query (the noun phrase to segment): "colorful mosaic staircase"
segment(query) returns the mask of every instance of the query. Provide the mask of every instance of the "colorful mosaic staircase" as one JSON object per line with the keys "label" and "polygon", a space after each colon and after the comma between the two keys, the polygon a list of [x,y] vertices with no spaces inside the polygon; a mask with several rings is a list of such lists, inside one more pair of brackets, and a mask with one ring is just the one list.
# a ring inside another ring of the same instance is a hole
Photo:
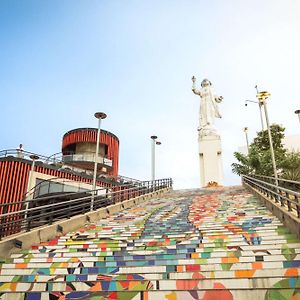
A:
{"label": "colorful mosaic staircase", "polygon": [[2,263],[0,270],[0,299],[22,299],[26,300],[51,299],[114,299],[135,300],[160,299],[175,300],[194,299],[198,300],[261,299],[300,299],[300,240],[288,232],[274,216],[259,204],[258,200],[241,188],[227,188],[220,190],[210,191],[196,190],[170,193],[163,198],[150,200],[142,205],[121,212],[74,232],[42,244],[33,246],[31,250],[13,255]]}

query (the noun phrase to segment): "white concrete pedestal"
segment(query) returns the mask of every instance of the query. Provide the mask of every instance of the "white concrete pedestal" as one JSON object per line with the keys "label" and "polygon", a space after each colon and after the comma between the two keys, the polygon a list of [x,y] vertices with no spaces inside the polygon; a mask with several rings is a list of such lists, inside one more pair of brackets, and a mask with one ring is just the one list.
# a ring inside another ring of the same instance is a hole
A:
{"label": "white concrete pedestal", "polygon": [[223,171],[222,156],[221,141],[220,136],[216,135],[208,135],[204,136],[199,136],[198,142],[199,144],[199,150],[200,172],[200,177],[201,187],[209,186],[208,185],[209,182],[215,182],[219,185],[223,185]]}

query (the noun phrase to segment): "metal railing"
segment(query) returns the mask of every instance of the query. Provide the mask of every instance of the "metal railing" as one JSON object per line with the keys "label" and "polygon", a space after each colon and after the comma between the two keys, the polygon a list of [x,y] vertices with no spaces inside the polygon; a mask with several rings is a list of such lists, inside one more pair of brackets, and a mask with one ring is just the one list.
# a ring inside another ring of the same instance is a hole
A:
{"label": "metal railing", "polygon": [[[3,157],[9,157],[11,156],[19,158],[31,160],[30,157],[32,155],[36,155],[39,157],[38,161],[48,164],[62,164],[70,162],[82,161],[87,162],[94,162],[95,160],[95,154],[93,153],[89,154],[83,153],[85,154],[77,154],[72,152],[63,154],[60,152],[47,156],[42,155],[27,151],[25,151],[22,149],[8,149],[0,151],[0,158]],[[110,167],[112,167],[112,160],[102,157],[99,156],[97,159],[98,163],[101,163]]]}
{"label": "metal railing", "polygon": [[[289,180],[282,178],[278,178],[277,181],[278,181],[278,185],[285,188],[298,192],[300,192],[300,182],[296,181]],[[276,183],[275,177],[266,176],[260,175],[251,175],[251,177],[270,183],[275,185]]]}
{"label": "metal railing", "polygon": [[35,155],[36,155],[39,157],[38,161],[48,164],[54,164],[61,163],[61,153],[56,153],[55,155],[47,156],[42,155],[27,151],[25,151],[22,149],[8,149],[6,150],[1,150],[0,153],[0,158],[3,157],[11,157],[11,156],[24,159],[31,160],[30,156]]}
{"label": "metal railing", "polygon": [[112,191],[107,188],[105,194],[102,187],[99,194],[98,189],[90,192],[73,193],[37,198],[30,200],[19,201],[7,204],[0,204],[0,239],[6,236],[23,231],[29,231],[33,228],[51,224],[58,220],[69,218],[76,215],[86,213],[90,211],[92,198],[94,198],[93,206],[93,210],[130,199],[139,196],[166,188],[172,187],[172,178],[166,178],[153,181],[142,181],[138,184],[131,183],[113,187]]}
{"label": "metal railing", "polygon": [[[55,166],[59,171],[70,172],[75,175],[82,176],[93,176],[93,171],[76,167],[67,163],[68,157],[64,162],[62,152],[58,152],[49,156],[46,156],[23,150],[19,149],[9,149],[5,150],[0,150],[0,158],[10,157],[14,157],[29,160],[31,161],[30,155],[36,155],[40,158],[36,161],[41,163],[53,166]],[[113,176],[104,174],[100,174],[96,179],[108,183],[112,185],[117,185],[129,182],[133,182],[137,183],[141,181],[136,179],[135,179],[124,176]],[[103,158],[103,164],[107,164],[110,168],[113,161]],[[72,156],[72,152],[66,153],[66,157]]]}
{"label": "metal railing", "polygon": [[275,203],[278,204],[288,212],[295,214],[300,219],[300,192],[286,188],[284,185],[292,182],[295,186],[299,186],[300,182],[296,182],[283,179],[279,179],[279,185],[275,185],[275,178],[271,177],[261,176],[254,176],[242,175],[242,182],[251,188],[259,192]]}
{"label": "metal railing", "polygon": [[121,183],[136,183],[138,184],[142,182],[141,180],[136,179],[129,177],[121,175],[119,175],[114,179],[117,181]]}
{"label": "metal railing", "polygon": [[[96,158],[96,156],[94,153],[88,154],[84,153],[80,154],[73,153],[71,154],[64,154],[62,158],[62,161],[65,163],[84,162],[94,162]],[[111,167],[112,167],[112,160],[108,159],[104,157],[98,156],[97,158],[97,162],[106,166]]]}

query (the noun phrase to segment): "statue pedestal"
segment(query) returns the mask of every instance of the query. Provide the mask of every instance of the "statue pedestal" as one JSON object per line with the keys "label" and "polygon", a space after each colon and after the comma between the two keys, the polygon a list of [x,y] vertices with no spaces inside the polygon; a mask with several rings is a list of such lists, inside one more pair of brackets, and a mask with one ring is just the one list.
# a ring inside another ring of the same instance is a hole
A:
{"label": "statue pedestal", "polygon": [[223,184],[223,173],[222,156],[221,141],[220,136],[216,135],[210,135],[200,136],[199,134],[198,144],[199,142],[199,150],[200,172],[200,177],[201,187],[214,186],[219,185],[219,186]]}

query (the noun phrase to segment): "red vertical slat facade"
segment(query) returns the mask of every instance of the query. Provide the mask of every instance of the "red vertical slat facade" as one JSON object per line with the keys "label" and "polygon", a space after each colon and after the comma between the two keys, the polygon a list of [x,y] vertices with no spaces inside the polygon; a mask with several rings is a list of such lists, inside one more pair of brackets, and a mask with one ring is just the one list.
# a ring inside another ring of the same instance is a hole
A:
{"label": "red vertical slat facade", "polygon": [[[7,158],[0,160],[0,204],[7,204],[23,200],[24,196],[26,192],[28,183],[29,173],[31,169],[31,161],[21,160],[17,158],[11,157],[13,158]],[[70,173],[49,168],[45,166],[39,166],[35,165],[35,171],[37,172],[55,177],[69,179],[74,181],[78,181],[90,184],[92,183],[92,179],[83,177]],[[10,206],[4,211],[3,207],[0,207],[0,214],[20,210],[21,208],[21,204],[15,204],[17,205]],[[97,181],[97,185],[111,188],[112,184],[105,182]]]}
{"label": "red vertical slat facade", "polygon": [[[20,160],[11,158],[0,161],[0,204],[6,204],[22,200],[22,198],[26,190],[29,172],[31,167],[29,163],[26,163]],[[20,208],[21,204],[16,204],[7,208],[6,212],[16,211]],[[1,213],[4,213],[3,208]]]}
{"label": "red vertical slat facade", "polygon": [[[67,146],[78,143],[86,142],[97,143],[97,128],[78,128],[80,129],[75,129],[68,132],[64,135],[62,143],[62,150],[63,154]],[[116,176],[118,175],[119,157],[119,139],[113,134],[105,130],[101,130],[100,139],[100,144],[107,145],[108,149],[108,153],[107,158],[112,160],[112,170],[108,172],[109,175]]]}

